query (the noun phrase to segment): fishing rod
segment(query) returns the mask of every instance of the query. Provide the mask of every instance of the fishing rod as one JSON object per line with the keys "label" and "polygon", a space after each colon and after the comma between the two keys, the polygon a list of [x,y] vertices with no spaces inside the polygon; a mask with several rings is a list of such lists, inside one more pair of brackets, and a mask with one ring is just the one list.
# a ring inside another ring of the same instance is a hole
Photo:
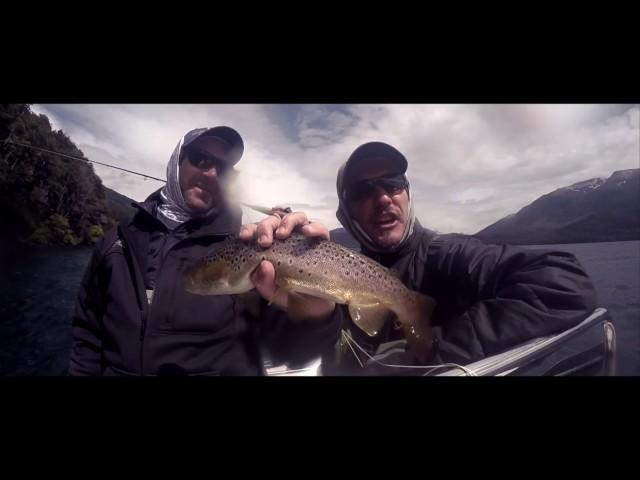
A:
{"label": "fishing rod", "polygon": [[[36,150],[80,161],[93,163],[122,171],[139,176],[161,182],[166,183],[166,180],[146,174],[123,168],[113,165],[73,155],[66,154],[52,150],[6,139],[4,139],[3,143],[19,146]],[[268,215],[277,214],[283,215],[281,214],[291,213],[292,209],[289,207],[276,207],[272,208],[249,204],[243,202],[239,202],[243,205],[254,210]]]}
{"label": "fishing rod", "polygon": [[47,149],[41,147],[37,147],[32,145],[8,140],[4,140],[4,143],[29,148],[40,151],[61,156],[63,157],[81,161],[94,163],[108,167],[144,177],[145,179],[147,178],[155,180],[166,183],[166,180],[148,175],[101,162],[59,152]]}

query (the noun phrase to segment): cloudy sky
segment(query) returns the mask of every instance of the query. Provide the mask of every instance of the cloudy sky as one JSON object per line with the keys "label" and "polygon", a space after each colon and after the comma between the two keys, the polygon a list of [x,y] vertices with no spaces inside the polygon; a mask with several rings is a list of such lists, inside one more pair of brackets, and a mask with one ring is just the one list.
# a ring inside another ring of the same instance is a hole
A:
{"label": "cloudy sky", "polygon": [[[180,137],[192,128],[225,125],[238,129],[245,142],[245,154],[239,165],[238,193],[243,201],[267,206],[290,205],[332,228],[340,226],[335,217],[336,204],[335,177],[338,168],[358,145],[370,141],[383,141],[393,145],[407,156],[417,216],[425,226],[443,232],[473,233],[525,206],[540,196],[555,189],[595,177],[607,177],[617,170],[640,168],[640,111],[638,105],[438,105],[431,104],[301,105],[294,104],[275,105],[194,105],[74,104],[70,105],[32,105],[33,110],[48,116],[54,129],[62,129],[89,159],[111,164],[166,179],[166,164]],[[142,200],[162,185],[158,182],[95,165],[95,170],[105,185],[136,200]],[[255,221],[263,215],[245,209],[245,221]]]}

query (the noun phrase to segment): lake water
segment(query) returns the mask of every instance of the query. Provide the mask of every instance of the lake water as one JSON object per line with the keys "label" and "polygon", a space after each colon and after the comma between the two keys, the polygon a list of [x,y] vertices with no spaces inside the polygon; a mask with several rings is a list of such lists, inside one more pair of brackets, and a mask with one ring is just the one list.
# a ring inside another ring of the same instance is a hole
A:
{"label": "lake water", "polygon": [[640,241],[598,243],[547,245],[538,247],[532,246],[526,248],[555,248],[573,253],[581,263],[591,278],[596,288],[600,305],[610,311],[616,331],[618,353],[617,364],[617,375],[640,375]]}
{"label": "lake water", "polygon": [[[67,370],[71,340],[70,325],[77,290],[91,253],[91,248],[41,247],[37,248],[20,246],[15,244],[0,244],[0,375],[64,375]],[[617,374],[622,375],[640,375],[640,241],[632,241],[551,246],[575,254],[590,275],[598,292],[600,304],[611,312],[617,333],[618,349]],[[530,246],[526,248],[550,248]]]}

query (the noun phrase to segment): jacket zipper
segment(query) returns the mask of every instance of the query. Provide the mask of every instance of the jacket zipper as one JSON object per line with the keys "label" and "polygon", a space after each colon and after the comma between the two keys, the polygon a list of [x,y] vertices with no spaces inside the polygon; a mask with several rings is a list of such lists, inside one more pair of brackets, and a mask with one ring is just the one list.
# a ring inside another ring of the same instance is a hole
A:
{"label": "jacket zipper", "polygon": [[[144,376],[144,341],[146,332],[147,318],[144,307],[140,304],[140,313],[141,321],[139,334],[140,348],[139,360],[140,366],[140,375]],[[220,234],[206,234],[196,235],[192,237],[188,237],[177,242],[169,251],[173,250],[176,246],[186,240],[190,240],[198,238],[213,236],[214,237],[226,237],[230,234],[225,232]],[[136,260],[131,252],[129,251],[131,266],[133,268],[136,279],[141,275],[138,270],[138,266]],[[139,291],[138,294],[138,299],[142,298],[141,302],[147,302],[147,314],[149,311],[151,306],[146,295],[146,288],[143,296]],[[122,233],[121,237],[126,243],[125,233]],[[158,273],[158,280],[162,271],[162,265]],[[136,290],[139,290],[136,280]]]}
{"label": "jacket zipper", "polygon": [[143,311],[140,311],[141,317],[140,340],[140,376],[144,375],[144,340],[146,328],[146,318]]}
{"label": "jacket zipper", "polygon": [[120,238],[121,238],[125,247],[125,256],[126,256],[134,275],[134,287],[139,305],[139,311],[141,319],[139,341],[140,339],[140,348],[139,352],[140,358],[140,376],[144,375],[144,339],[146,327],[145,301],[148,308],[148,301],[145,294],[140,292],[140,285],[144,290],[144,283],[142,280],[142,275],[139,269],[136,258],[135,258],[131,249],[131,242],[128,241],[126,229],[119,225],[118,229]]}

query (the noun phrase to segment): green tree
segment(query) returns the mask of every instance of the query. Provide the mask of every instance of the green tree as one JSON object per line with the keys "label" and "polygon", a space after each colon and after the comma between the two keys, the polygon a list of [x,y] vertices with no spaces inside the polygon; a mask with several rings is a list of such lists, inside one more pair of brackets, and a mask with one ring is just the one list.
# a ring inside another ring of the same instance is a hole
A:
{"label": "green tree", "polygon": [[[16,230],[20,237],[35,243],[74,245],[78,243],[91,244],[109,227],[115,223],[108,209],[102,184],[89,163],[6,143],[0,142],[0,202],[7,214],[0,220],[6,227]],[[0,140],[5,137],[11,140],[83,158],[83,154],[64,132],[53,130],[47,116],[33,113],[28,104],[0,104]]]}

